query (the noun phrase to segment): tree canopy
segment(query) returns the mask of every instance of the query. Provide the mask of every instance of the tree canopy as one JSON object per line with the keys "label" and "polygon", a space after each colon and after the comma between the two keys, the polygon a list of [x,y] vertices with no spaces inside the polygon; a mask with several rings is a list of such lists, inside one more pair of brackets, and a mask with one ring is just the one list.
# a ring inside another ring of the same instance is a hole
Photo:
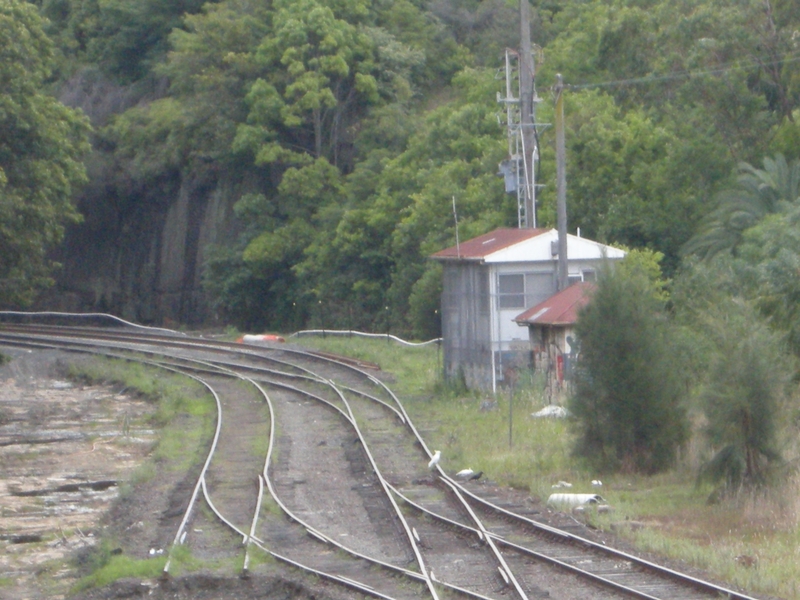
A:
{"label": "tree canopy", "polygon": [[53,265],[47,258],[47,251],[62,239],[65,225],[80,218],[72,202],[77,189],[86,179],[83,159],[89,151],[88,136],[90,128],[87,119],[78,111],[66,107],[43,90],[54,62],[54,46],[44,32],[42,20],[33,4],[16,0],[0,0],[0,102],[0,302],[8,306],[24,306],[32,300],[36,292],[50,284]]}
{"label": "tree canopy", "polygon": [[[453,201],[462,237],[516,224],[515,197],[505,194],[496,167],[508,154],[497,94],[504,94],[502,50],[518,45],[517,6],[501,0],[394,1],[344,0],[176,2],[113,0],[40,0],[44,30],[56,41],[57,77],[65,79],[83,70],[100,71],[128,90],[132,100],[98,133],[95,151],[108,166],[96,181],[111,182],[119,202],[139,203],[142,189],[176,189],[183,181],[215,185],[239,214],[237,235],[207,255],[205,295],[221,316],[244,328],[309,323],[384,329],[421,336],[436,336],[437,272],[426,256],[455,241]],[[661,252],[666,275],[678,272],[686,242],[702,238],[719,221],[720,192],[736,188],[736,164],[760,164],[764,156],[797,157],[800,66],[793,34],[800,25],[800,12],[789,2],[750,0],[723,6],[706,0],[626,2],[613,0],[533,4],[531,11],[539,130],[539,225],[555,226],[555,166],[551,86],[560,72],[566,84],[568,210],[571,229],[602,242]],[[261,290],[261,308],[252,290]]]}

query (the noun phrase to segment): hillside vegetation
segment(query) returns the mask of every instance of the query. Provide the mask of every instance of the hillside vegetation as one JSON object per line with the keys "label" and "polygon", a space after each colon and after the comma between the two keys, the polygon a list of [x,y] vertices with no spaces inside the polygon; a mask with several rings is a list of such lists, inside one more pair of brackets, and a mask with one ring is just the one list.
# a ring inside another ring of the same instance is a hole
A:
{"label": "hillside vegetation", "polygon": [[[65,160],[46,155],[18,120],[25,116],[4,113],[5,149],[0,159],[4,197],[18,194],[51,216],[41,247],[57,244],[74,214],[59,199],[71,194],[84,212],[88,226],[76,229],[70,249],[58,255],[71,279],[89,276],[70,262],[113,250],[113,234],[132,246],[164,217],[160,207],[180,196],[210,189],[226,220],[222,238],[204,230],[158,244],[200,245],[194,268],[203,282],[201,303],[218,318],[244,329],[293,329],[307,325],[360,328],[429,338],[438,331],[439,272],[425,257],[455,241],[454,198],[462,240],[497,226],[516,226],[516,201],[495,174],[507,151],[505,127],[500,125],[503,51],[519,45],[518,5],[504,0],[288,1],[39,0],[40,19],[23,23],[46,42],[25,52],[40,59],[36,77],[46,76],[53,94],[90,115],[94,128],[89,183],[75,196],[82,173],[64,161],[79,157],[79,132],[68,111],[58,116]],[[667,275],[678,272],[685,243],[706,231],[704,219],[716,215],[740,234],[765,212],[719,211],[719,193],[735,184],[740,162],[760,169],[765,158],[782,154],[789,163],[798,157],[800,134],[797,124],[800,10],[793,2],[750,0],[735,3],[595,0],[588,2],[534,2],[531,7],[538,123],[553,123],[552,87],[559,72],[567,85],[566,106],[569,227],[599,241],[661,251]],[[121,310],[146,303],[148,272],[126,273],[133,257],[114,256],[106,269],[124,279],[112,293],[97,282],[88,308]],[[541,132],[539,224],[554,227],[555,169],[552,127]],[[26,151],[39,164],[71,166],[56,188],[25,196],[42,178],[40,171],[14,167]],[[19,107],[40,94],[30,73],[11,69],[15,54],[5,51],[3,81],[26,82],[34,87],[20,89]],[[3,0],[3,36],[17,37],[22,0]],[[141,269],[164,270],[171,248]],[[3,232],[4,249],[20,242],[19,230]],[[4,223],[24,210],[4,203]],[[5,301],[23,305],[31,296],[5,294]],[[146,320],[159,313],[141,309],[130,315]],[[183,219],[190,218],[199,202],[193,195]],[[26,251],[14,253],[20,271]],[[95,250],[74,250],[104,240]],[[200,285],[184,276],[183,287]]]}

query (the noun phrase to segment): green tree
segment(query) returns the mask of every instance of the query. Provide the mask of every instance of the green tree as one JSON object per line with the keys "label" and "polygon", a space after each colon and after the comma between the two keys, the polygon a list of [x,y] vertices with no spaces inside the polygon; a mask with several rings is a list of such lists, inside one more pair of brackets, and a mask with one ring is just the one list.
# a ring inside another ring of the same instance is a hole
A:
{"label": "green tree", "polygon": [[744,232],[755,225],[767,215],[786,211],[800,200],[800,158],[788,163],[781,153],[772,158],[764,157],[764,169],[758,169],[747,163],[740,163],[736,186],[719,192],[716,197],[716,207],[705,219],[698,232],[684,247],[683,252],[707,258],[721,252],[734,252],[740,243]]}
{"label": "green tree", "polygon": [[[568,206],[571,227],[580,227],[582,234],[602,241],[640,248],[647,247],[665,254],[664,269],[671,273],[678,265],[680,247],[691,237],[693,225],[704,211],[701,195],[713,186],[717,178],[728,171],[727,160],[712,132],[707,138],[684,138],[685,131],[676,128],[675,124],[654,119],[642,107],[625,110],[608,94],[594,89],[566,93],[566,124],[569,129],[567,164]],[[554,160],[548,147],[541,180],[554,183]],[[554,203],[555,185],[547,185],[541,201],[551,207]]]}
{"label": "green tree", "polygon": [[635,262],[626,268],[605,268],[601,274],[590,303],[581,311],[576,328],[581,350],[575,388],[569,403],[577,439],[574,451],[598,469],[655,473],[672,466],[678,449],[687,438],[688,426],[681,400],[683,387],[676,359],[675,344],[670,326],[666,319],[662,289],[653,283],[648,260]]}
{"label": "green tree", "polygon": [[796,355],[800,355],[800,284],[797,277],[800,266],[800,207],[796,205],[786,214],[769,215],[743,234],[734,264],[738,267],[738,273],[747,297],[763,316],[768,318],[772,328],[785,336],[790,348]]}
{"label": "green tree", "polygon": [[18,0],[0,0],[0,103],[0,303],[9,306],[21,306],[30,302],[38,291],[51,284],[50,274],[55,265],[48,259],[47,252],[63,238],[65,224],[78,221],[80,216],[71,202],[77,187],[85,182],[86,176],[82,160],[89,151],[88,136],[90,128],[88,121],[80,112],[66,107],[42,91],[53,64],[53,45],[43,32],[42,21],[34,5]]}
{"label": "green tree", "polygon": [[796,231],[785,215],[771,215],[746,233],[739,257],[724,252],[704,261],[688,261],[674,281],[672,300],[675,317],[689,341],[685,346],[690,355],[691,380],[696,382],[693,391],[698,400],[710,453],[699,474],[699,479],[721,484],[718,491],[723,495],[769,483],[770,476],[781,463],[781,423],[790,423],[789,390],[797,366],[787,344],[797,335],[796,285],[791,282],[798,267],[800,244]]}
{"label": "green tree", "polygon": [[[243,129],[241,136],[247,135],[251,140],[254,135],[273,137],[276,129],[291,133],[292,145],[302,148],[314,158],[326,157],[337,165],[343,115],[356,103],[373,103],[379,100],[378,84],[372,72],[375,67],[373,38],[357,25],[368,15],[368,4],[362,0],[353,0],[330,6],[316,0],[287,1],[277,0],[273,5],[270,34],[264,37],[254,55],[264,72],[264,77],[257,79],[251,91],[250,125]],[[264,163],[273,162],[286,155],[286,147],[269,143],[256,150],[257,161]]]}
{"label": "green tree", "polygon": [[99,10],[94,20],[95,29],[86,45],[89,58],[123,81],[129,82],[138,80],[150,73],[151,69],[163,59],[167,52],[169,35],[172,30],[180,26],[185,15],[198,12],[205,2],[201,0],[108,0],[98,2]]}
{"label": "green tree", "polygon": [[503,187],[494,173],[506,150],[502,134],[495,117],[494,70],[466,69],[454,78],[451,101],[431,111],[417,122],[403,152],[393,157],[380,149],[372,151],[346,179],[345,192],[348,202],[334,228],[321,235],[308,250],[305,259],[296,269],[311,283],[317,304],[325,308],[324,318],[339,319],[337,326],[354,327],[361,326],[404,333],[412,331],[423,338],[438,335],[438,325],[430,309],[438,302],[438,290],[426,264],[428,255],[455,242],[452,198],[456,199],[460,235],[465,239],[501,225],[513,225],[516,217],[514,199],[503,194]]}
{"label": "green tree", "polygon": [[778,448],[778,424],[784,411],[787,386],[792,370],[781,336],[769,328],[762,318],[745,303],[729,301],[706,315],[706,332],[713,339],[714,349],[705,384],[700,395],[708,423],[705,431],[714,454],[701,469],[700,479],[722,484],[723,494],[735,494],[742,489],[762,486],[768,483],[770,473],[782,462]]}

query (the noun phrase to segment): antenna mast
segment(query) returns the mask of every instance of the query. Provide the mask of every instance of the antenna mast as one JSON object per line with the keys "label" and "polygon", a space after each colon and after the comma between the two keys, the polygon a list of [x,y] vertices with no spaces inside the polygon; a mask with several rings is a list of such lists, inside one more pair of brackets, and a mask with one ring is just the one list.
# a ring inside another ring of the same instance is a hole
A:
{"label": "antenna mast", "polygon": [[537,150],[535,143],[533,89],[534,66],[531,52],[529,0],[520,0],[520,48],[519,71],[521,118],[520,124],[521,130],[523,164],[525,176],[524,196],[525,216],[525,227],[530,228],[536,227],[536,215],[534,169],[534,160]]}
{"label": "antenna mast", "polygon": [[538,186],[535,181],[536,170],[535,165],[539,158],[538,141],[538,131],[542,126],[535,122],[535,104],[540,101],[535,92],[534,79],[535,72],[530,35],[530,11],[528,0],[520,0],[520,50],[505,49],[505,97],[498,93],[497,101],[504,103],[506,108],[505,116],[508,135],[509,159],[500,164],[500,172],[505,178],[506,192],[516,192],[518,203],[518,227],[523,228],[535,228],[537,224],[536,207],[536,193]]}

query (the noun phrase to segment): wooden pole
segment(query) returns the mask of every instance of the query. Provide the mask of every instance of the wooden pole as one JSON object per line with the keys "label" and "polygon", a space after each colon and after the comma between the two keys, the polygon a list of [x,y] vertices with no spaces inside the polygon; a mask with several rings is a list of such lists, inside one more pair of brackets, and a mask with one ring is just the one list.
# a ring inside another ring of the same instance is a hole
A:
{"label": "wooden pole", "polygon": [[567,226],[566,193],[566,169],[563,94],[563,83],[562,76],[558,73],[555,89],[556,96],[555,117],[557,177],[557,218],[558,240],[558,290],[560,291],[566,288],[568,283]]}

